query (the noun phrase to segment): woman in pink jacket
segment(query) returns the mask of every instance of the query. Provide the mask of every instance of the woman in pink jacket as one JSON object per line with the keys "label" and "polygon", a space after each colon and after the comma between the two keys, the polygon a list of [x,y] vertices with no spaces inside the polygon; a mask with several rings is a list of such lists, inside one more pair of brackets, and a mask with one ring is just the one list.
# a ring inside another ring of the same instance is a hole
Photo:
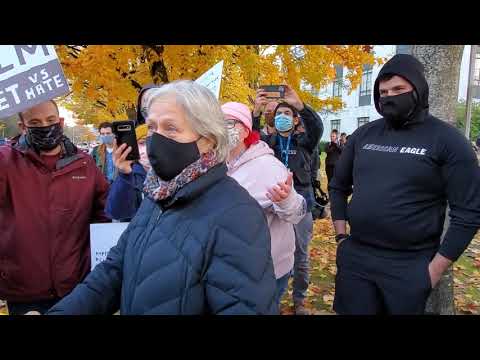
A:
{"label": "woman in pink jacket", "polygon": [[277,283],[277,291],[276,298],[279,305],[282,296],[288,285],[288,280],[294,265],[295,237],[293,225],[298,223],[306,213],[306,203],[304,198],[296,192],[292,185],[292,175],[282,163],[275,158],[273,150],[265,143],[259,140],[259,134],[252,130],[252,121],[250,109],[245,104],[230,102],[223,105],[222,109],[228,128],[230,152],[227,163],[229,176],[233,178],[255,198],[264,210],[269,226],[271,237],[271,251]]}

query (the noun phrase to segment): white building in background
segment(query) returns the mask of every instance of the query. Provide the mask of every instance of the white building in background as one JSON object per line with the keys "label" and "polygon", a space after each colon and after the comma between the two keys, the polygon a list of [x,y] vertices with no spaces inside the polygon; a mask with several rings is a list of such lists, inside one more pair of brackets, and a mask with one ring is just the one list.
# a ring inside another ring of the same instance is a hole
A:
{"label": "white building in background", "polygon": [[[458,101],[465,101],[467,97],[467,93],[469,72],[469,65],[470,59],[471,45],[465,45],[463,54],[462,58],[460,75],[459,86],[459,90]],[[472,101],[478,103],[480,102],[480,48],[478,45],[475,60],[474,73],[473,82]]]}
{"label": "white building in background", "polygon": [[[383,65],[364,68],[361,85],[348,96],[348,90],[342,88],[338,86],[338,82],[343,79],[347,69],[337,68],[337,81],[323,89],[319,94],[322,99],[331,96],[340,96],[345,105],[343,109],[335,113],[321,112],[319,113],[323,121],[324,127],[324,131],[321,141],[329,141],[331,129],[337,129],[340,133],[344,132],[348,135],[352,133],[360,126],[368,122],[373,121],[381,117],[377,112],[373,100],[373,84],[382,66]],[[459,96],[459,100],[464,100],[466,96],[467,83],[469,67],[470,46],[466,45],[464,51],[460,72]],[[410,53],[410,45],[376,45],[372,48],[376,56],[386,58],[387,60],[397,53]],[[473,98],[474,100],[480,101],[480,50],[476,56],[473,84],[474,85]]]}
{"label": "white building in background", "polygon": [[[376,111],[373,100],[373,84],[382,66],[373,65],[375,66],[367,65],[364,69],[360,86],[349,94],[347,89],[344,89],[339,85],[341,80],[345,78],[347,68],[337,68],[337,80],[332,84],[328,86],[319,93],[319,98],[324,98],[333,96],[340,97],[344,103],[344,108],[336,113],[324,112],[319,113],[322,119],[324,126],[324,131],[321,141],[329,141],[331,130],[336,129],[341,133],[345,132],[348,136],[360,126],[366,123],[377,119],[381,117]],[[396,45],[375,45],[373,49],[375,56],[390,59],[396,52]]]}

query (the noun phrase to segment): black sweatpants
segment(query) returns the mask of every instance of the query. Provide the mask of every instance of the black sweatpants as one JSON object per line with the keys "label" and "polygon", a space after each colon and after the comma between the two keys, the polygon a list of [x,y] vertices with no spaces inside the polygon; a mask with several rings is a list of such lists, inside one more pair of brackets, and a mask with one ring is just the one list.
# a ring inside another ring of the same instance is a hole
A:
{"label": "black sweatpants", "polygon": [[325,168],[326,173],[327,177],[327,179],[328,185],[333,177],[335,166],[330,165],[326,165]]}
{"label": "black sweatpants", "polygon": [[436,252],[432,250],[417,252],[403,252],[382,250],[362,244],[349,237],[341,243],[337,249],[337,271],[335,287],[334,310],[339,314],[345,315],[404,314],[423,314],[427,299],[431,291],[431,281],[428,269],[429,262]]}

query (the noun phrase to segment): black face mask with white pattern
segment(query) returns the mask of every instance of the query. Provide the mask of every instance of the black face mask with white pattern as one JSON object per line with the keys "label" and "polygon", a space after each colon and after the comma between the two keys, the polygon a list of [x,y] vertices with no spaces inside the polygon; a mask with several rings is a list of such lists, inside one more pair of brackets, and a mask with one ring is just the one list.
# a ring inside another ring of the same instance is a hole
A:
{"label": "black face mask with white pattern", "polygon": [[60,123],[57,123],[52,125],[44,127],[26,127],[26,136],[29,143],[31,145],[38,151],[48,151],[53,149],[59,145],[62,140],[63,136],[63,129]]}

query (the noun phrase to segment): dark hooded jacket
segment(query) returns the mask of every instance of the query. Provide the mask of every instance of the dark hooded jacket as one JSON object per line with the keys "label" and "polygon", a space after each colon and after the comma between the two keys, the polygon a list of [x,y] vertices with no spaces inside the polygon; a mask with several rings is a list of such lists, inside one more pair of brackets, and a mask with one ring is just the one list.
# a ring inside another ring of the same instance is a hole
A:
{"label": "dark hooded jacket", "polygon": [[[480,226],[480,170],[477,159],[470,144],[457,129],[428,113],[428,87],[421,63],[410,55],[396,55],[384,65],[378,76],[395,73],[409,81],[418,95],[417,105],[410,120],[400,127],[395,129],[383,118],[362,126],[352,134],[337,163],[335,175],[329,186],[333,220],[348,220],[351,227],[351,239],[377,249],[385,250],[392,254],[402,254],[423,251],[432,256],[437,250],[442,255],[454,261],[462,254]],[[450,225],[441,246],[440,241],[444,224],[447,201],[450,207]],[[379,81],[377,77],[374,87],[375,106],[379,111]],[[347,197],[353,192],[352,198],[347,207]]]}

